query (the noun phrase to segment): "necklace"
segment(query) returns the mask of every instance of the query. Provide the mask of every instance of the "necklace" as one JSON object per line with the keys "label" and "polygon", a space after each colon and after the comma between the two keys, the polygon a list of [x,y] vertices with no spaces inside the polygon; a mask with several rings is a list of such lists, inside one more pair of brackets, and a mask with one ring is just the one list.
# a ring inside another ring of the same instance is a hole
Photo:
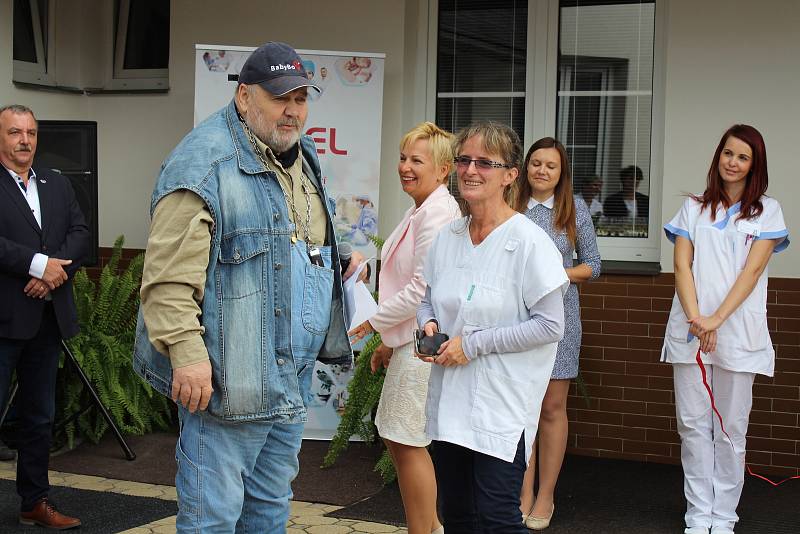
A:
{"label": "necklace", "polygon": [[[281,185],[281,190],[287,203],[288,208],[291,210],[296,225],[299,224],[303,231],[308,255],[311,262],[319,267],[324,265],[319,248],[315,245],[311,244],[310,239],[311,199],[310,184],[302,171],[300,174],[300,183],[306,203],[305,221],[301,219],[294,201],[293,180],[292,176],[287,172],[292,187],[291,196]],[[254,134],[243,119],[241,124],[259,160],[266,169],[270,168],[256,141]],[[297,155],[302,158],[302,153]],[[295,242],[294,236],[291,241]]]}
{"label": "necklace", "polygon": [[[289,208],[292,212],[295,222],[300,224],[307,244],[310,243],[311,194],[309,190],[309,185],[303,173],[301,173],[300,183],[306,202],[306,212],[304,222],[300,217],[294,199],[293,188],[290,195],[283,187],[280,187]],[[243,128],[259,160],[266,169],[269,166],[257,143],[253,132],[243,120],[242,122]],[[288,172],[290,183],[293,183],[293,178]]]}

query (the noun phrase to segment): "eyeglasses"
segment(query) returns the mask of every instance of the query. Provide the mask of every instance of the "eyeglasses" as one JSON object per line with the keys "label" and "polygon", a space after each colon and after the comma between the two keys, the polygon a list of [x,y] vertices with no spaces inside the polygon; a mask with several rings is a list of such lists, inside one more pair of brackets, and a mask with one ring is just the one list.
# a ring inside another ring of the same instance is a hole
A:
{"label": "eyeglasses", "polygon": [[458,168],[465,169],[469,167],[471,163],[475,164],[476,169],[483,170],[489,170],[493,168],[511,168],[511,165],[484,159],[472,159],[466,156],[460,156],[455,158],[454,157],[454,162]]}

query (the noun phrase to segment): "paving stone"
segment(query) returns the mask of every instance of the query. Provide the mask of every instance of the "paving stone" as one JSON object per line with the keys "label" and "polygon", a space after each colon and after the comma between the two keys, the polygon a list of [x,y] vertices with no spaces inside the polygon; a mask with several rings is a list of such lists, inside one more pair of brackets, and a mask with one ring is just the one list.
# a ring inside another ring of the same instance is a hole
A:
{"label": "paving stone", "polygon": [[162,490],[156,487],[151,487],[149,488],[139,488],[127,490],[118,493],[122,494],[143,497],[147,497],[160,498],[164,496]]}
{"label": "paving stone", "polygon": [[[358,533],[392,533],[407,534],[407,529],[388,525],[327,517],[325,514],[343,508],[339,506],[299,501],[290,501],[290,516],[286,530],[286,534],[337,534]],[[176,488],[172,486],[153,485],[138,482],[118,480],[86,475],[49,471],[50,480],[53,485],[110,492],[136,496],[158,498],[168,500],[177,500]],[[171,516],[128,530],[120,534],[174,534],[175,528],[176,516]],[[0,462],[0,479],[14,479],[16,475],[16,462]]]}
{"label": "paving stone", "polygon": [[63,477],[66,483],[72,485],[76,484],[95,483],[108,480],[104,478],[95,476],[75,474],[62,474]]}
{"label": "paving stone", "polygon": [[163,496],[162,498],[166,500],[170,500],[177,501],[177,491],[175,487],[162,487]]}
{"label": "paving stone", "polygon": [[305,532],[309,534],[346,534],[354,531],[353,529],[347,526],[339,525],[321,525],[317,526],[312,526],[305,529]]}
{"label": "paving stone", "polygon": [[337,523],[337,519],[331,517],[327,517],[323,515],[301,515],[293,518],[293,523],[298,526],[328,525]]}
{"label": "paving stone", "polygon": [[353,529],[358,532],[371,533],[393,533],[397,531],[397,527],[378,523],[368,522],[360,522],[353,525],[352,526]]}
{"label": "paving stone", "polygon": [[302,508],[293,513],[291,511],[289,515],[296,516],[315,516],[313,515],[319,516],[324,515],[327,513],[323,505],[313,504]]}
{"label": "paving stone", "polygon": [[176,530],[176,525],[159,525],[151,529],[153,534],[175,534]]}
{"label": "paving stone", "polygon": [[326,513],[328,513],[338,510],[342,508],[341,506],[331,505],[318,505],[322,507],[325,512]]}

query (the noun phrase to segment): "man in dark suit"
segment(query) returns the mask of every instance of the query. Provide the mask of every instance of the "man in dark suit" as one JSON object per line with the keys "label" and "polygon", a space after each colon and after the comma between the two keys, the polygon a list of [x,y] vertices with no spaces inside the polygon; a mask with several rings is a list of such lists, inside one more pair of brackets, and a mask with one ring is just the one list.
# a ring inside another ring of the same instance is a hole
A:
{"label": "man in dark suit", "polygon": [[18,383],[18,438],[17,491],[22,499],[19,523],[58,529],[80,526],[80,520],[59,513],[48,500],[49,487],[48,466],[52,426],[54,418],[56,374],[62,339],[76,335],[78,328],[71,279],[88,251],[89,232],[71,186],[66,178],[52,171],[32,168],[37,142],[37,122],[31,110],[23,105],[0,106],[0,260],[0,375],[0,405],[4,405],[9,393],[11,378],[15,371]]}
{"label": "man in dark suit", "polygon": [[603,216],[609,218],[622,218],[626,217],[647,218],[649,211],[649,197],[637,191],[639,185],[643,178],[643,173],[640,167],[631,165],[621,169],[619,176],[621,188],[619,192],[607,197],[603,204]]}

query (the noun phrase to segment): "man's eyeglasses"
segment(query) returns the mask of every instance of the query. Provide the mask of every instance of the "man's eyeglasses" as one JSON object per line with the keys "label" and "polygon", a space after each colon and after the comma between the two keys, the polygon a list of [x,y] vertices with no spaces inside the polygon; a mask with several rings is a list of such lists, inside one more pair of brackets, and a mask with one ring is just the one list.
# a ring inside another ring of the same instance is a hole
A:
{"label": "man's eyeglasses", "polygon": [[511,165],[484,159],[474,159],[464,156],[461,156],[454,158],[454,162],[459,169],[467,169],[471,163],[475,164],[476,169],[483,170],[489,170],[495,168],[511,168]]}

